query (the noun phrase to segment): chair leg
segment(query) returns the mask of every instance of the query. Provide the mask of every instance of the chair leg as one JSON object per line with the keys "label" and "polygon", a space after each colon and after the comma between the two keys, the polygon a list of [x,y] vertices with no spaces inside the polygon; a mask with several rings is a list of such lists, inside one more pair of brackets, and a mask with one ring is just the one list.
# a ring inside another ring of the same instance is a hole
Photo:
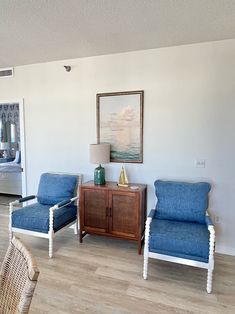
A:
{"label": "chair leg", "polygon": [[49,257],[52,258],[53,256],[53,238],[52,234],[50,234],[49,241]]}
{"label": "chair leg", "polygon": [[144,260],[143,273],[143,277],[146,281],[147,278],[148,268],[148,255],[144,253]]}
{"label": "chair leg", "polygon": [[213,269],[210,267],[209,266],[207,277],[207,293],[211,293],[212,291],[212,285],[213,273]]}
{"label": "chair leg", "polygon": [[209,259],[208,263],[209,263],[208,267],[207,282],[207,292],[210,293],[211,293],[212,289],[213,269],[214,271],[214,259],[215,241],[215,231],[213,226],[211,224],[208,228],[208,229],[210,233],[209,246]]}
{"label": "chair leg", "polygon": [[9,208],[9,242],[11,243],[13,237],[12,226],[12,217],[13,205],[11,201]]}
{"label": "chair leg", "polygon": [[143,274],[143,278],[146,279],[147,279],[148,268],[149,246],[149,242],[150,226],[151,220],[149,217],[146,221],[145,230],[145,238],[144,255],[144,259]]}
{"label": "chair leg", "polygon": [[49,257],[52,258],[53,256],[53,231],[54,233],[53,228],[53,215],[54,207],[52,207],[48,210],[50,211],[49,216]]}
{"label": "chair leg", "polygon": [[78,233],[78,220],[76,219],[74,226],[74,234],[77,235]]}

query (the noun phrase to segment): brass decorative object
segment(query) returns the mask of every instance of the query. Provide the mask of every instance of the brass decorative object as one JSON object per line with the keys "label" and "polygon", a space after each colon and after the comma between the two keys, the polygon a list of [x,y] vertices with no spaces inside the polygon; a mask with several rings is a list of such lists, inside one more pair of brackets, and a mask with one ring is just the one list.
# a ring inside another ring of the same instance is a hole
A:
{"label": "brass decorative object", "polygon": [[122,165],[121,171],[119,177],[118,186],[123,187],[128,187],[128,180],[125,169]]}

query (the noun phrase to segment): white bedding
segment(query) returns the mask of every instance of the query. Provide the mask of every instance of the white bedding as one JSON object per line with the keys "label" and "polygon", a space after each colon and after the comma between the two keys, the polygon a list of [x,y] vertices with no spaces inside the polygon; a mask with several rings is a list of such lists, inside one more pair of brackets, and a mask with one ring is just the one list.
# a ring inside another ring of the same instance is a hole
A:
{"label": "white bedding", "polygon": [[8,194],[21,195],[22,195],[22,172],[0,172],[0,193]]}

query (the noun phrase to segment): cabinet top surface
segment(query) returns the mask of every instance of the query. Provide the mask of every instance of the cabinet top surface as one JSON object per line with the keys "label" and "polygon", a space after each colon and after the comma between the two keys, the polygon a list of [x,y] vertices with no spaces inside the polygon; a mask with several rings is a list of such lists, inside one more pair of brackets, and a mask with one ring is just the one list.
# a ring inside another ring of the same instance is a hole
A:
{"label": "cabinet top surface", "polygon": [[94,181],[89,181],[80,185],[83,187],[97,189],[110,189],[119,191],[123,191],[134,192],[141,191],[147,188],[147,185],[145,184],[139,184],[131,183],[127,186],[129,187],[121,187],[117,185],[117,182],[114,182],[108,181],[103,185],[96,185],[95,186]]}

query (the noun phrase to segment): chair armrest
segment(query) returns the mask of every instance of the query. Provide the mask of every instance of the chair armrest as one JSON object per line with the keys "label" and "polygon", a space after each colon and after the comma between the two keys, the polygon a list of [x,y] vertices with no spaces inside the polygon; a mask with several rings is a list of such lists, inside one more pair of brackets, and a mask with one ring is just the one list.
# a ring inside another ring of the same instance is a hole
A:
{"label": "chair armrest", "polygon": [[67,200],[62,201],[59,203],[57,205],[58,208],[62,208],[61,207],[69,205],[71,203],[71,199],[67,199]]}
{"label": "chair armrest", "polygon": [[52,210],[52,211],[57,209],[62,208],[70,204],[79,198],[79,196],[75,196],[77,197],[74,197],[70,199],[64,200],[56,204],[52,207],[51,206],[50,210]]}
{"label": "chair armrest", "polygon": [[27,196],[14,201],[9,203],[9,205],[13,207],[14,206],[16,206],[22,203],[36,198],[36,196],[34,195],[29,195],[31,196]]}
{"label": "chair armrest", "polygon": [[62,201],[49,208],[49,232],[50,234],[53,233],[53,221],[54,211],[60,209],[58,208],[62,208],[70,204],[79,198],[79,196],[75,196],[77,197],[73,197],[73,198]]}
{"label": "chair armrest", "polygon": [[23,203],[23,202],[31,200],[36,198],[36,196],[34,195],[29,195],[31,196],[27,196],[19,199],[18,201],[19,203]]}

